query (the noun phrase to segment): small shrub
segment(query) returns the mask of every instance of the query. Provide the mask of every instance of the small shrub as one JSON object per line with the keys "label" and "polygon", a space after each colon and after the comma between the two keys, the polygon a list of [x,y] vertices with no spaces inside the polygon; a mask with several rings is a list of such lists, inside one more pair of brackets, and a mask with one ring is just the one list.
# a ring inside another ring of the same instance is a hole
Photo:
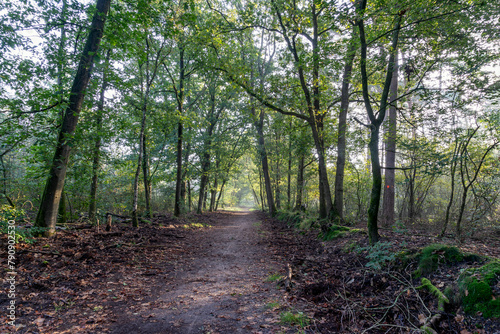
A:
{"label": "small shrub", "polygon": [[17,224],[24,219],[26,215],[24,211],[7,205],[2,205],[0,208],[0,233],[8,233],[9,229],[9,221],[14,220],[16,223],[15,234],[16,242],[34,243],[34,236],[44,232],[45,228],[32,227],[32,228],[19,227]]}
{"label": "small shrub", "polygon": [[394,231],[394,232],[398,233],[405,234],[408,232],[408,228],[406,226],[402,221],[398,220],[397,219],[392,227]]}
{"label": "small shrub", "polygon": [[365,265],[368,267],[376,270],[380,270],[386,265],[391,262],[395,260],[396,254],[391,251],[392,243],[390,242],[379,242],[372,246],[361,248],[360,250],[369,252],[366,257],[370,261]]}

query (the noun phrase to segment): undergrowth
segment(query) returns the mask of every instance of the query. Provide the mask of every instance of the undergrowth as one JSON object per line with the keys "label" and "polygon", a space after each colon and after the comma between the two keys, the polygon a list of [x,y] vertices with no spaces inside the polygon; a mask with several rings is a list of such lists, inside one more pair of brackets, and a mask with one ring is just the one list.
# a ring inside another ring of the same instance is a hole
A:
{"label": "undergrowth", "polygon": [[[2,205],[0,208],[0,233],[4,234],[8,234],[9,230],[9,226],[9,222],[14,222],[11,226],[15,226],[14,230],[15,234],[16,243],[19,242],[31,243],[35,242],[34,237],[39,234],[44,232],[46,230],[43,228],[34,227],[28,228],[19,226],[19,222],[24,220],[26,217],[26,213],[21,209],[17,209],[11,206],[7,205]],[[12,227],[11,227],[9,231],[12,231]]]}

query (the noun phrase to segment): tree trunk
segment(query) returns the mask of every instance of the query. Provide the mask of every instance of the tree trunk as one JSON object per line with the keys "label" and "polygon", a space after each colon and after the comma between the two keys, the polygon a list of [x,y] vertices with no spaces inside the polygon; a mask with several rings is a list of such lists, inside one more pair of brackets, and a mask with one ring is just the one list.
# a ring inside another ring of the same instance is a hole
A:
{"label": "tree trunk", "polygon": [[398,62],[397,51],[394,66],[390,90],[391,92],[390,100],[391,105],[389,109],[386,141],[385,146],[386,150],[385,175],[385,182],[383,202],[383,221],[385,226],[389,226],[394,223],[395,201],[395,166],[396,150],[397,128],[397,115],[396,100],[398,96]]}
{"label": "tree trunk", "polygon": [[186,182],[187,186],[188,205],[188,211],[191,212],[192,206],[192,199],[191,184],[189,178]]}
{"label": "tree trunk", "polygon": [[450,197],[447,205],[445,219],[442,229],[442,230],[439,236],[441,238],[443,238],[446,232],[447,226],[448,226],[451,208],[453,204],[455,188],[455,176],[456,168],[457,164],[458,152],[460,152],[460,146],[458,142],[458,137],[455,141],[455,145],[454,152],[452,158],[451,165],[450,169],[451,169],[450,173],[451,178],[450,183],[451,188],[450,193]]}
{"label": "tree trunk", "polygon": [[461,240],[462,234],[462,228],[461,224],[466,205],[467,198],[469,187],[467,186],[463,188],[463,191],[461,203],[457,220],[456,229],[456,235],[458,240]]}
{"label": "tree trunk", "polygon": [[278,147],[279,144],[280,146],[280,138],[281,140],[279,133],[276,133],[276,176],[275,180],[276,184],[275,191],[275,202],[276,208],[277,210],[281,210],[281,190],[280,183],[281,179],[280,162],[280,153]]}
{"label": "tree trunk", "polygon": [[299,161],[297,173],[297,184],[296,201],[295,210],[299,212],[302,208],[303,189],[304,183],[304,177],[305,161],[305,157],[303,154],[299,157]]}
{"label": "tree trunk", "polygon": [[378,151],[379,135],[379,127],[372,124],[371,131],[371,136],[369,144],[372,172],[372,185],[369,209],[368,212],[368,231],[370,243],[373,245],[379,241],[378,226],[378,213],[381,195],[381,189],[382,181],[380,164]]}
{"label": "tree trunk", "polygon": [[264,189],[262,179],[263,178],[262,173],[262,169],[258,169],[259,171],[259,193],[261,201],[261,207],[262,211],[265,211],[265,207],[266,207],[265,203],[264,194],[263,195]]}
{"label": "tree trunk", "polygon": [[[369,128],[371,132],[369,146],[370,155],[372,170],[372,186],[368,216],[368,232],[370,245],[373,245],[379,241],[378,226],[378,212],[380,203],[382,180],[378,148],[379,142],[379,130],[381,125],[384,120],[388,105],[388,98],[394,70],[395,59],[402,19],[404,11],[399,13],[393,31],[389,57],[385,80],[379,104],[378,113],[374,112],[369,94],[368,75],[366,67],[367,59],[367,46],[364,23],[364,19],[359,19],[357,23],[359,31],[361,49],[360,56],[360,62],[361,76],[363,99],[369,120],[370,120]],[[358,2],[358,10],[360,14],[364,12],[367,4],[367,0],[362,0]]]}
{"label": "tree trunk", "polygon": [[[288,159],[287,180],[287,210],[291,210],[292,201],[291,194],[291,183],[292,163],[292,140],[291,135],[289,135],[288,155]],[[291,134],[292,126],[292,121],[290,118],[290,126],[289,130]]]}
{"label": "tree trunk", "polygon": [[223,193],[224,187],[226,183],[227,180],[225,179],[223,179],[223,182],[221,186],[221,189],[217,198],[216,204],[215,207],[215,211],[217,211],[218,210],[219,202]]}
{"label": "tree trunk", "polygon": [[96,218],[97,206],[97,200],[98,178],[100,159],[100,151],[102,139],[101,140],[102,125],[102,121],[104,109],[105,93],[108,84],[106,72],[108,68],[111,50],[107,50],[106,63],[103,69],[102,78],[102,84],[100,93],[100,97],[97,109],[96,120],[96,136],[94,146],[93,155],[92,176],[89,205],[89,220],[93,222]]}
{"label": "tree trunk", "polygon": [[134,227],[139,227],[138,214],[137,216],[138,202],[138,194],[139,178],[141,169],[143,154],[144,154],[143,150],[144,146],[144,135],[146,120],[146,106],[145,103],[142,112],[142,116],[140,134],[139,152],[138,157],[137,166],[135,174],[133,189],[133,194],[132,217],[132,222]]}
{"label": "tree trunk", "polygon": [[209,211],[211,212],[215,211],[215,199],[217,191],[218,184],[218,180],[216,176],[214,174],[214,179],[212,188],[210,192],[210,202]]}
{"label": "tree trunk", "polygon": [[182,200],[181,188],[182,186],[182,165],[183,131],[183,121],[182,123],[184,92],[184,52],[183,48],[180,48],[179,61],[179,87],[177,97],[178,108],[179,118],[177,136],[177,157],[176,161],[177,165],[176,180],[175,201],[174,206],[174,216],[178,217],[181,213],[181,209],[183,205]]}
{"label": "tree trunk", "polygon": [[203,199],[205,191],[206,186],[208,181],[208,173],[210,162],[209,163],[210,157],[209,151],[205,151],[202,158],[201,169],[201,176],[199,190],[198,203],[197,210],[197,214],[202,214]]}
{"label": "tree trunk", "polygon": [[414,220],[415,216],[415,186],[416,170],[415,165],[414,167],[410,172],[409,182],[408,189],[409,194],[408,213],[408,219],[411,223]]}
{"label": "tree trunk", "polygon": [[[269,210],[271,216],[274,216],[276,209],[274,202],[271,181],[269,173],[269,167],[266,147],[265,146],[265,142],[263,129],[264,117],[265,115],[263,110],[261,110],[260,114],[256,116],[259,119],[254,122],[254,126],[256,127],[258,139],[258,146],[264,179],[266,193]],[[256,115],[255,108],[252,114]]]}
{"label": "tree trunk", "polygon": [[59,135],[57,145],[49,175],[44,191],[35,223],[35,226],[40,227],[47,228],[45,235],[49,236],[55,233],[55,227],[57,219],[57,214],[66,175],[72,141],[72,136],[75,131],[83,102],[87,86],[90,79],[94,57],[98,49],[103,33],[106,17],[109,10],[111,0],[97,0],[97,10],[93,18],[90,30],[79,64],[70,93],[68,106],[65,112],[63,121]]}
{"label": "tree trunk", "polygon": [[316,150],[318,155],[318,167],[319,179],[320,201],[320,218],[324,219],[329,217],[331,211],[333,207],[330,187],[328,179],[328,175],[325,156],[324,151],[324,144],[317,129],[315,125],[312,125],[313,138],[315,143]]}
{"label": "tree trunk", "polygon": [[145,132],[142,134],[143,138],[142,140],[143,148],[142,166],[143,174],[143,179],[145,191],[145,199],[146,211],[145,213],[146,217],[151,217],[151,190],[150,167],[149,159],[147,151],[147,140]]}
{"label": "tree trunk", "polygon": [[346,144],[347,122],[347,116],[349,104],[349,85],[352,74],[352,69],[355,56],[356,43],[354,37],[354,28],[353,30],[353,36],[348,51],[344,68],[341,95],[341,104],[340,108],[338,129],[337,156],[335,184],[334,211],[334,216],[336,216],[342,220],[344,219],[343,209],[344,203],[344,175],[346,160]]}

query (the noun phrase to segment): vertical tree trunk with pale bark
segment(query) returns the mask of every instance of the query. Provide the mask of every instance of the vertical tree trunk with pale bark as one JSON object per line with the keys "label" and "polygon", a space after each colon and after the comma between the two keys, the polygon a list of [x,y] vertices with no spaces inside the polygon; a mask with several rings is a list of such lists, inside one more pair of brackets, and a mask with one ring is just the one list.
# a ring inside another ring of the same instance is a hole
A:
{"label": "vertical tree trunk with pale bark", "polygon": [[390,226],[394,223],[395,201],[395,166],[396,150],[397,128],[397,115],[396,100],[398,96],[398,61],[397,52],[396,52],[393,75],[391,83],[390,92],[391,96],[390,97],[391,104],[389,109],[385,148],[386,148],[385,176],[384,174],[385,181],[383,201],[383,221],[386,226]]}

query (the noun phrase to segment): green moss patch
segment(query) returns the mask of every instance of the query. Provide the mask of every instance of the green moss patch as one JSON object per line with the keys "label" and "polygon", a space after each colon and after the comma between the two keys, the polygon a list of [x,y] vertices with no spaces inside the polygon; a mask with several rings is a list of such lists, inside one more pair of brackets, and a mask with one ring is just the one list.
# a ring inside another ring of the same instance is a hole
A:
{"label": "green moss patch", "polygon": [[493,261],[481,267],[468,269],[459,276],[459,287],[462,298],[462,303],[465,312],[474,314],[480,312],[481,312],[484,318],[500,318],[500,294],[492,289],[500,280],[500,261]]}
{"label": "green moss patch", "polygon": [[418,261],[418,268],[414,273],[415,277],[427,276],[437,270],[440,264],[447,264],[445,265],[455,264],[464,261],[469,261],[474,260],[477,256],[462,253],[457,247],[438,244],[434,244],[426,247],[417,255]]}
{"label": "green moss patch", "polygon": [[330,225],[321,232],[319,236],[321,240],[327,241],[335,239],[340,238],[350,233],[355,233],[364,232],[363,230],[354,228],[350,228],[345,226],[335,225]]}

